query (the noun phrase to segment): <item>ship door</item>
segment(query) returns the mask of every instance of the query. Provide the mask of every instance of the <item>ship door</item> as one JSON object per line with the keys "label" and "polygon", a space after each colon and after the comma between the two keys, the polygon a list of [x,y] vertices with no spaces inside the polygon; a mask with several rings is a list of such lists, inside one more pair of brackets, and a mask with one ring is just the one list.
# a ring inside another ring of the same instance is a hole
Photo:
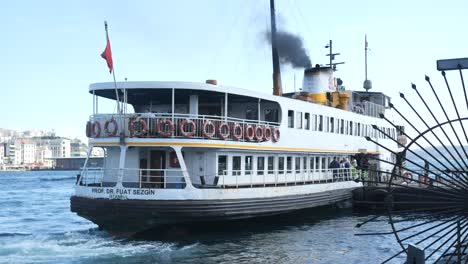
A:
{"label": "ship door", "polygon": [[156,150],[152,150],[151,152],[150,150],[150,179],[151,185],[157,188],[163,188],[164,186],[164,172],[166,161],[166,153],[163,151]]}

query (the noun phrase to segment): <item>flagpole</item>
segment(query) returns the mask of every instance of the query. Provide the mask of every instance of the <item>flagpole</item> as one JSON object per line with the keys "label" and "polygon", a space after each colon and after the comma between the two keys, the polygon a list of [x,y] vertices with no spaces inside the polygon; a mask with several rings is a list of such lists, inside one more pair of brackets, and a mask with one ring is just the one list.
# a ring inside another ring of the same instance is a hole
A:
{"label": "flagpole", "polygon": [[[115,73],[115,69],[112,63],[112,70],[114,85],[116,96],[117,106],[117,110],[118,114],[121,114],[119,103],[120,101],[118,93],[118,90],[116,82]],[[108,30],[108,26],[107,21],[104,21],[105,28],[106,34],[106,39],[109,43]]]}

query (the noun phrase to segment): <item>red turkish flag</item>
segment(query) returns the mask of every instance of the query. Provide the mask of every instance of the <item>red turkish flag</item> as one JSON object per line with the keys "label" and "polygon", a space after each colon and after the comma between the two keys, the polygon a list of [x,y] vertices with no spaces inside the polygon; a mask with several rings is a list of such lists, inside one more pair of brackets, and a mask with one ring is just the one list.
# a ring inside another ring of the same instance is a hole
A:
{"label": "red turkish flag", "polygon": [[107,38],[107,44],[105,49],[101,55],[102,58],[105,59],[109,68],[109,72],[112,73],[113,69],[113,64],[111,48],[110,42],[108,36]]}

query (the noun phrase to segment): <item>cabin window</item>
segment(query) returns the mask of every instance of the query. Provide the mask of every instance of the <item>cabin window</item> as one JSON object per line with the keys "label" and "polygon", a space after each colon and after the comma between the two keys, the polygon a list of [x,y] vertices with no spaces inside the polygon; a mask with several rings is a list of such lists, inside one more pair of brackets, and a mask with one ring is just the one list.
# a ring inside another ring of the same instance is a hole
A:
{"label": "cabin window", "polygon": [[309,167],[309,171],[313,172],[315,168],[315,159],[314,157],[310,157],[309,164],[310,162]]}
{"label": "cabin window", "polygon": [[232,165],[232,175],[240,175],[241,173],[241,157],[239,156],[233,156],[232,159],[233,160]]}
{"label": "cabin window", "polygon": [[296,112],[296,128],[301,129],[302,127],[302,112]]}
{"label": "cabin window", "polygon": [[225,155],[221,155],[219,156],[218,157],[218,175],[226,175],[227,169],[227,156]]}
{"label": "cabin window", "polygon": [[246,111],[246,119],[249,120],[258,120],[257,109],[247,108]]}
{"label": "cabin window", "polygon": [[324,171],[327,169],[327,165],[328,165],[326,160],[328,160],[324,157],[322,157],[321,164],[321,170]]}
{"label": "cabin window", "polygon": [[273,156],[269,156],[267,159],[268,174],[274,174],[274,158]]}
{"label": "cabin window", "polygon": [[292,156],[291,158],[290,156],[286,158],[286,169],[287,169],[286,173],[292,173]]}
{"label": "cabin window", "polygon": [[309,113],[305,113],[305,122],[304,126],[305,126],[304,128],[308,130],[310,129],[310,115]]}
{"label": "cabin window", "polygon": [[288,110],[288,127],[290,128],[294,128],[294,111],[290,110]]}
{"label": "cabin window", "polygon": [[318,131],[323,131],[323,116],[321,115],[319,115],[318,122]]}
{"label": "cabin window", "polygon": [[340,133],[343,134],[344,134],[344,128],[345,130],[344,121],[345,120],[341,119],[341,123],[340,130],[341,128]]}
{"label": "cabin window", "polygon": [[333,133],[334,133],[335,130],[334,125],[334,119],[332,116],[330,119],[330,132]]}
{"label": "cabin window", "polygon": [[320,159],[321,158],[317,157],[315,159],[315,170],[318,171],[320,170]]}
{"label": "cabin window", "polygon": [[353,135],[353,123],[351,120],[349,123],[349,135]]}
{"label": "cabin window", "polygon": [[263,175],[264,173],[265,158],[263,157],[257,157],[257,175]]}
{"label": "cabin window", "polygon": [[361,134],[361,124],[359,123],[357,123],[357,136],[360,136]]}
{"label": "cabin window", "polygon": [[296,174],[302,173],[301,172],[301,157],[296,157],[295,160],[295,166]]}
{"label": "cabin window", "polygon": [[278,110],[279,109],[266,109],[264,110],[265,120],[267,122],[277,122],[279,121]]}
{"label": "cabin window", "polygon": [[251,156],[245,156],[245,166],[244,164],[245,171],[245,175],[250,175],[252,171],[252,163],[253,157]]}
{"label": "cabin window", "polygon": [[337,118],[336,121],[336,128],[335,133],[338,133],[336,134],[340,133],[340,119]]}
{"label": "cabin window", "polygon": [[284,157],[278,157],[278,173],[280,174],[284,174]]}
{"label": "cabin window", "polygon": [[303,166],[303,171],[306,172],[307,172],[307,157],[303,157],[303,164],[302,162]]}

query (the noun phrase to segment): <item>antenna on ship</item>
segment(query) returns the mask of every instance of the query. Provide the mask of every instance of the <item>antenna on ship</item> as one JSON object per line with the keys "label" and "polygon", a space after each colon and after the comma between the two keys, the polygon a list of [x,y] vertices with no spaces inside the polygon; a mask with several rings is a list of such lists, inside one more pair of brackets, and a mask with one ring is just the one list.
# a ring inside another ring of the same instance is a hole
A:
{"label": "antenna on ship", "polygon": [[272,50],[273,72],[273,94],[275,95],[282,96],[283,92],[282,91],[281,77],[279,59],[277,44],[277,33],[276,28],[275,13],[274,0],[270,0],[270,5],[271,27],[271,42]]}
{"label": "antenna on ship", "polygon": [[334,71],[336,71],[336,65],[343,64],[346,62],[340,62],[336,63],[332,62],[335,60],[335,56],[340,55],[340,53],[333,53],[333,47],[332,40],[329,40],[329,44],[326,45],[325,48],[329,48],[329,54],[327,54],[325,55],[330,57],[329,62],[329,63],[325,65],[329,65],[333,70]]}
{"label": "antenna on ship", "polygon": [[367,93],[368,91],[368,90],[372,88],[372,84],[371,80],[368,80],[368,74],[367,67],[368,65],[367,60],[368,48],[367,35],[365,35],[365,80],[363,86]]}

